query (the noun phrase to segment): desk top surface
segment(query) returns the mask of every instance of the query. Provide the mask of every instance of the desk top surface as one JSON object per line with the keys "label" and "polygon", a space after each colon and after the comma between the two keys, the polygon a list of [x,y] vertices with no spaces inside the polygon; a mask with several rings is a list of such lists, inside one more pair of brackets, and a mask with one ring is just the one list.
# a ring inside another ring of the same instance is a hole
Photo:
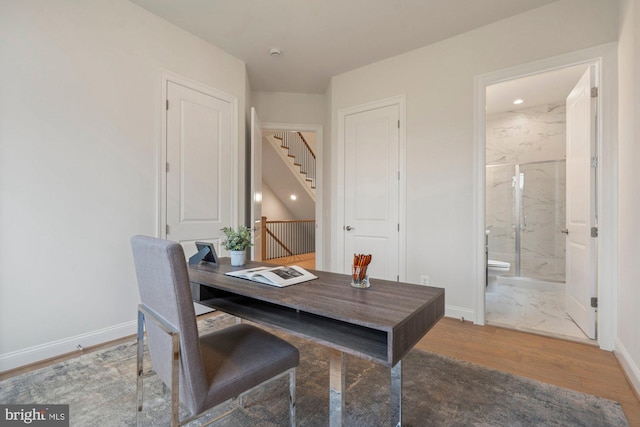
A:
{"label": "desk top surface", "polygon": [[189,266],[189,275],[192,282],[208,286],[266,302],[354,324],[385,331],[392,331],[415,313],[443,301],[445,289],[377,279],[371,279],[371,288],[363,289],[354,288],[350,284],[351,277],[348,275],[315,270],[310,270],[318,279],[282,288],[267,285],[224,275],[226,272],[262,266],[275,266],[257,262],[249,262],[241,267],[231,267],[228,258],[221,258],[219,266],[206,263]]}

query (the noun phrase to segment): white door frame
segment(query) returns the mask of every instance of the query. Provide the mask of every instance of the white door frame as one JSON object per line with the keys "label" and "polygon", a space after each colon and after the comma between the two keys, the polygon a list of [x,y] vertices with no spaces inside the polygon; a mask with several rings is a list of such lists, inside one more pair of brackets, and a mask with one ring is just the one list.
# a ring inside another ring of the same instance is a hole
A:
{"label": "white door frame", "polygon": [[315,241],[315,259],[316,269],[321,270],[325,268],[324,252],[324,223],[323,219],[324,213],[323,205],[324,193],[323,170],[323,126],[315,124],[299,124],[268,122],[262,122],[262,130],[314,132],[316,135],[316,144],[315,148],[316,162],[315,217],[316,226]]}
{"label": "white door frame", "polygon": [[231,132],[230,139],[231,147],[230,151],[231,155],[231,184],[230,217],[232,222],[231,227],[238,227],[238,207],[239,203],[238,196],[238,160],[239,156],[238,129],[238,97],[226,93],[167,70],[161,70],[160,104],[158,111],[160,128],[159,133],[160,137],[157,146],[157,167],[156,174],[157,192],[156,199],[157,237],[165,239],[167,237],[166,228],[167,223],[166,210],[167,201],[166,194],[167,183],[166,179],[167,149],[167,116],[166,111],[167,97],[167,83],[170,81],[231,103]]}
{"label": "white door frame", "polygon": [[474,234],[474,268],[476,280],[476,298],[475,323],[483,325],[485,318],[485,210],[486,120],[486,87],[493,84],[575,65],[595,65],[598,70],[598,79],[596,83],[599,88],[596,151],[599,159],[598,190],[599,233],[598,242],[598,311],[597,315],[598,329],[598,343],[603,350],[614,350],[617,325],[617,232],[618,228],[617,213],[618,190],[617,181],[618,172],[617,149],[617,53],[616,42],[594,47],[474,77],[474,165],[475,169],[474,198],[475,215]]}
{"label": "white door frame", "polygon": [[[249,136],[250,144],[250,164],[248,178],[249,182],[248,201],[249,220],[248,225],[250,227],[252,236],[252,245],[250,249],[251,260],[263,261],[265,254],[262,253],[262,200],[262,164],[263,160],[262,147],[262,125],[255,107],[251,107],[250,110]],[[255,155],[259,152],[259,156]]]}
{"label": "white door frame", "polygon": [[399,207],[398,216],[400,228],[398,241],[399,247],[399,268],[398,273],[400,281],[405,281],[406,273],[406,168],[406,95],[400,95],[338,110],[338,124],[336,154],[337,159],[336,180],[336,205],[336,219],[330,223],[335,228],[330,235],[336,236],[332,251],[331,264],[333,271],[341,272],[345,257],[344,249],[345,243],[345,236],[343,232],[345,207],[344,193],[345,177],[345,166],[344,162],[345,142],[346,116],[394,105],[398,106],[400,124],[399,129]]}

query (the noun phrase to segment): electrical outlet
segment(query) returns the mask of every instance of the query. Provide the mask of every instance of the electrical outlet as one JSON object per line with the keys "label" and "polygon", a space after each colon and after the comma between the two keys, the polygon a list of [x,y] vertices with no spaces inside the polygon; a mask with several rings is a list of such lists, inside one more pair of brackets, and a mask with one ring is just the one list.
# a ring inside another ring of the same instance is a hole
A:
{"label": "electrical outlet", "polygon": [[429,276],[427,275],[421,275],[420,280],[420,284],[425,286],[429,285]]}

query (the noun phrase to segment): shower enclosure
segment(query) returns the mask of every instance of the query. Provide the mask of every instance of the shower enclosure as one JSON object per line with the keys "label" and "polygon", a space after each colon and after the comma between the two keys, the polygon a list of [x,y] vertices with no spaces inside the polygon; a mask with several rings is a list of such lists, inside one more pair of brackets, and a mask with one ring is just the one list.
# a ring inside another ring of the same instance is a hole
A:
{"label": "shower enclosure", "polygon": [[542,281],[565,282],[565,235],[561,232],[565,227],[565,201],[566,197],[565,182],[565,159],[502,165],[486,165],[486,227],[488,231],[488,259],[510,262],[511,266],[510,275],[529,278]]}

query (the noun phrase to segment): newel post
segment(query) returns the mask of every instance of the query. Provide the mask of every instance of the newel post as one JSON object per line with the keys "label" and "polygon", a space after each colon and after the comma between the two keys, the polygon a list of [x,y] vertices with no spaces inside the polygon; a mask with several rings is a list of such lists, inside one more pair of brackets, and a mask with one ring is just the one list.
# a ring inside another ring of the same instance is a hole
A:
{"label": "newel post", "polygon": [[261,241],[262,249],[261,247],[262,260],[268,259],[267,258],[266,247],[268,246],[266,245],[267,231],[266,227],[267,221],[267,217],[262,215],[261,220]]}

